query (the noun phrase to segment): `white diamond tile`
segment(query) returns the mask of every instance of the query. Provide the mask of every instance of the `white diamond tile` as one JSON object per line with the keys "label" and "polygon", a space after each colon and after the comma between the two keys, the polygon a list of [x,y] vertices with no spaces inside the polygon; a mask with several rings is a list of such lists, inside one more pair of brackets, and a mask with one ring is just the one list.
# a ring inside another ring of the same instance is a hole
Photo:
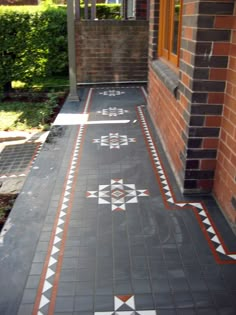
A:
{"label": "white diamond tile", "polygon": [[216,250],[216,251],[221,253],[225,255],[225,251],[222,246],[223,245],[221,245],[217,247]]}
{"label": "white diamond tile", "polygon": [[49,260],[49,262],[48,266],[50,267],[56,263],[58,261],[56,259],[51,256]]}
{"label": "white diamond tile", "polygon": [[41,297],[40,306],[39,304],[39,309],[40,309],[49,303],[49,300],[46,296],[42,295]]}
{"label": "white diamond tile", "polygon": [[48,279],[56,273],[51,269],[49,268],[48,267],[46,275],[46,279]]}
{"label": "white diamond tile", "polygon": [[43,288],[43,291],[42,292],[44,293],[50,289],[51,287],[52,289],[52,284],[50,283],[46,280],[45,280]]}

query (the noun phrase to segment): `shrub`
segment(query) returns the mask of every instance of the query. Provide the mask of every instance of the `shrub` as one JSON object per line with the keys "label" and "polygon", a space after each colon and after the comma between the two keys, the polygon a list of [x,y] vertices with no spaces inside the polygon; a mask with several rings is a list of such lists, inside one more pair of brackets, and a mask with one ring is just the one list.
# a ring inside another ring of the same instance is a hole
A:
{"label": "shrub", "polygon": [[[121,18],[120,13],[120,8],[121,8],[120,4],[109,4],[99,3],[97,4],[96,5],[96,15],[97,19],[119,19]],[[84,18],[84,5],[81,5],[80,11],[81,9],[81,18]],[[90,19],[90,9],[91,5],[89,5],[89,8],[88,13]]]}
{"label": "shrub", "polygon": [[22,11],[15,8],[9,9],[0,9],[0,53],[2,60],[0,67],[0,85],[6,88],[9,87],[9,82],[15,80],[19,80],[30,84],[33,78],[50,76],[55,75],[66,75],[68,72],[67,41],[66,8],[52,7],[46,7],[48,8],[29,11]]}
{"label": "shrub", "polygon": [[[29,85],[38,78],[68,75],[67,31],[67,25],[66,6],[61,6],[49,5],[51,1],[46,0],[43,6],[20,6],[0,7],[0,54],[1,58],[0,69],[0,93],[2,87],[5,92],[11,88],[11,81],[22,81]],[[116,19],[120,18],[120,5],[97,4],[97,19]],[[80,11],[83,18],[83,4]]]}

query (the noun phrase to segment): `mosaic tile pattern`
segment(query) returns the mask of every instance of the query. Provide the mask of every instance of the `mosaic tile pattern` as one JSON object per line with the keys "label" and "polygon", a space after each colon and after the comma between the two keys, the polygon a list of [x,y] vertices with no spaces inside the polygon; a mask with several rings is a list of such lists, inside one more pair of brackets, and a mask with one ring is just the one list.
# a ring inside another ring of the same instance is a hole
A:
{"label": "mosaic tile pattern", "polygon": [[[235,280],[235,253],[227,249],[223,233],[219,234],[217,226],[227,231],[226,226],[222,219],[216,224],[204,201],[185,201],[181,194],[176,194],[177,187],[161,151],[154,140],[152,126],[143,106],[146,90],[138,88],[113,89],[119,91],[125,91],[126,104],[122,101],[124,119],[128,120],[117,123],[116,116],[110,116],[109,124],[102,124],[99,115],[94,115],[104,102],[104,108],[120,108],[121,102],[120,97],[109,97],[100,93],[110,89],[88,89],[83,95],[84,108],[78,105],[79,114],[86,113],[86,123],[67,127],[67,131],[73,129],[73,139],[68,150],[68,164],[63,164],[66,176],[58,179],[61,184],[56,196],[52,196],[54,204],[60,194],[60,199],[55,210],[55,217],[52,216],[50,207],[42,231],[18,315],[68,314],[73,315],[119,315],[214,314],[236,314],[235,295],[236,291]],[[104,140],[104,147],[121,146],[120,135],[126,135],[124,149],[114,150],[96,149]],[[128,137],[136,140],[135,145],[127,145]],[[67,111],[73,111],[76,104],[71,104]],[[109,140],[110,135],[116,135],[112,141]],[[101,135],[107,135],[102,140]],[[52,158],[56,158],[56,151]]]}
{"label": "mosaic tile pattern", "polygon": [[58,215],[55,232],[53,239],[53,244],[51,250],[44,282],[42,290],[42,293],[39,306],[39,310],[38,315],[47,314],[47,308],[44,307],[50,303],[50,299],[47,295],[53,286],[53,283],[55,279],[55,269],[58,262],[58,255],[62,246],[62,238],[61,234],[65,230],[66,218],[68,212],[69,202],[71,196],[72,190],[72,183],[74,179],[75,175],[75,171],[78,159],[82,136],[84,131],[84,125],[80,126],[78,135],[74,151],[72,157],[72,161],[70,166],[63,199],[59,212],[59,217]]}
{"label": "mosaic tile pattern", "polygon": [[145,197],[149,196],[149,192],[147,189],[141,190],[137,190],[135,184],[124,184],[123,179],[111,179],[110,185],[99,185],[99,191],[87,191],[86,196],[88,198],[98,198],[98,204],[111,204],[111,211],[126,211],[126,205],[133,203],[138,203],[138,197]]}
{"label": "mosaic tile pattern", "polygon": [[[215,251],[228,257],[229,259],[236,260],[236,252],[230,253],[227,249],[224,244],[220,239],[222,239],[218,234],[211,219],[207,210],[203,202],[180,202],[176,201],[175,197],[171,189],[171,186],[168,179],[166,175],[160,159],[154,142],[151,135],[150,130],[147,123],[143,113],[142,107],[138,107],[138,112],[139,116],[143,129],[150,151],[151,156],[155,165],[163,193],[164,199],[171,205],[175,205],[179,207],[184,208],[185,206],[189,206],[193,207],[196,212],[196,214],[200,219],[202,225],[207,232],[208,237],[207,239],[215,255]],[[218,261],[220,259],[217,257]]]}
{"label": "mosaic tile pattern", "polygon": [[121,315],[155,315],[157,314],[155,310],[137,310],[136,307],[135,299],[134,295],[121,295],[119,296],[115,296],[114,299],[114,310],[110,312],[95,312],[94,315],[116,315],[114,314]]}
{"label": "mosaic tile pattern", "polygon": [[[60,255],[63,251],[63,239],[66,228],[66,226],[68,223],[70,211],[70,207],[69,203],[72,196],[72,184],[75,179],[76,175],[76,169],[78,166],[78,159],[80,154],[80,150],[82,138],[84,134],[84,124],[79,127],[77,138],[72,154],[71,163],[68,169],[68,174],[65,183],[65,187],[61,204],[58,210],[58,214],[55,223],[54,233],[52,235],[51,241],[51,245],[49,249],[49,257],[46,263],[43,277],[41,279],[41,285],[39,288],[38,298],[39,296],[38,302],[35,306],[35,312],[37,312],[37,315],[44,315],[50,313],[50,305],[52,292],[50,292],[55,284],[57,273],[54,271],[57,270],[60,259]],[[86,114],[88,110],[91,95],[91,91],[90,91],[84,110],[84,114]]]}
{"label": "mosaic tile pattern", "polygon": [[108,108],[102,109],[101,111],[97,111],[97,114],[102,114],[100,115],[111,117],[115,117],[124,115],[130,111],[126,110],[122,109],[124,108],[110,107]]}
{"label": "mosaic tile pattern", "polygon": [[100,95],[112,97],[123,95],[126,93],[124,91],[120,91],[120,90],[115,89],[113,90],[107,90],[99,93]]}
{"label": "mosaic tile pattern", "polygon": [[101,138],[99,139],[93,139],[93,143],[101,144],[99,145],[102,146],[107,146],[111,149],[120,149],[121,146],[126,146],[130,143],[135,143],[137,139],[133,138],[128,138],[127,135],[121,135],[118,133],[109,133],[109,135],[107,136],[101,136]]}

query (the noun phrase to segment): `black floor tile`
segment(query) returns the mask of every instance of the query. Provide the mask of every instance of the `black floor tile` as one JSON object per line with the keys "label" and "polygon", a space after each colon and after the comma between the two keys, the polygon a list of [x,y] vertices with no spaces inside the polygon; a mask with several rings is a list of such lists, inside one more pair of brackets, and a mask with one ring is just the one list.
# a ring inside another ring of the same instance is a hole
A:
{"label": "black floor tile", "polygon": [[114,310],[114,296],[112,295],[96,295],[95,298],[95,311],[101,311],[105,312],[106,311],[110,311]]}
{"label": "black floor tile", "polygon": [[79,295],[74,297],[74,311],[93,311],[94,309],[94,296],[92,295]]}
{"label": "black floor tile", "polygon": [[157,310],[158,309],[171,309],[171,310],[175,308],[175,307],[172,294],[168,292],[166,293],[160,293],[154,294],[154,302]]}

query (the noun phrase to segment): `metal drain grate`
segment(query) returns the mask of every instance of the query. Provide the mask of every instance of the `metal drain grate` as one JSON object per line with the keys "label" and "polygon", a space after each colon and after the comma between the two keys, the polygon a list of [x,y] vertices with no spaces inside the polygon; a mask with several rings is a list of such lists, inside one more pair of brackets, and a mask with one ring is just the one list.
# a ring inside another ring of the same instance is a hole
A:
{"label": "metal drain grate", "polygon": [[23,143],[25,144],[10,145],[5,147],[1,153],[0,156],[0,177],[4,175],[7,176],[15,175],[23,173],[25,173],[35,157],[36,154],[38,150],[40,144],[36,143]]}

